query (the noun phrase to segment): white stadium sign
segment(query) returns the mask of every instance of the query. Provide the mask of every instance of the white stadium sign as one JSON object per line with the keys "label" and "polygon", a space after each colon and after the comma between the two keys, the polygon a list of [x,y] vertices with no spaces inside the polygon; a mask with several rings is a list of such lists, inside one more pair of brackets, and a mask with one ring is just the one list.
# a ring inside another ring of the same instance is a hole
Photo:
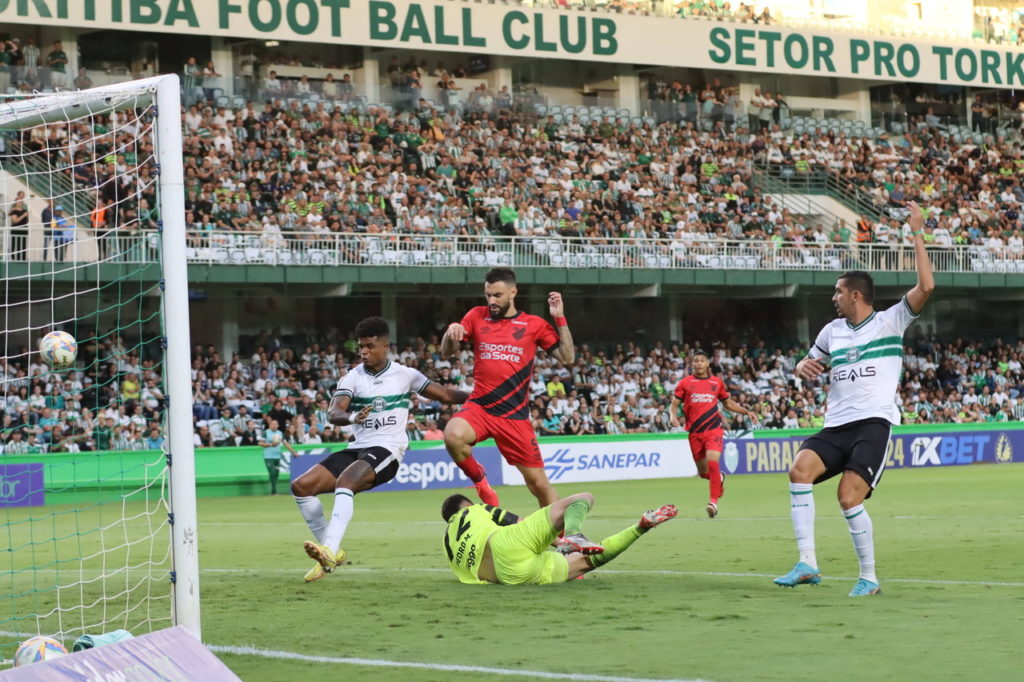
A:
{"label": "white stadium sign", "polygon": [[726,69],[890,81],[912,80],[932,83],[1008,88],[1024,86],[1024,51],[1010,47],[990,48],[974,44],[938,43],[828,31],[731,23],[428,0],[409,2],[402,0],[0,0],[0,21],[92,29],[99,28],[425,49],[497,55],[578,59],[619,63]]}

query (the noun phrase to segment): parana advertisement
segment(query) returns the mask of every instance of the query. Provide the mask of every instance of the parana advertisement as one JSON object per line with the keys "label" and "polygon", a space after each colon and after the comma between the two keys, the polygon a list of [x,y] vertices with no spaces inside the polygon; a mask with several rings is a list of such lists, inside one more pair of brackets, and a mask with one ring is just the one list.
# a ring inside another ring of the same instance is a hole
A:
{"label": "parana advertisement", "polygon": [[[905,432],[895,429],[889,445],[886,468],[911,468],[983,464],[1003,464],[1011,462],[1024,462],[1024,429],[1002,429],[957,431],[917,431],[920,427],[912,427],[914,432]],[[807,435],[784,435],[779,437],[737,438],[726,438],[722,460],[725,472],[732,474],[761,473],[784,473],[788,471]]]}

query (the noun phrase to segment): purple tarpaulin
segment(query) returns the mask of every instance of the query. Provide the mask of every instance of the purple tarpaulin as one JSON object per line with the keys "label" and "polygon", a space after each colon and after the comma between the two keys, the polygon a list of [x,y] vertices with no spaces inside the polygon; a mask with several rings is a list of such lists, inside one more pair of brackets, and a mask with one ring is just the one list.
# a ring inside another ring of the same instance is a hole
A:
{"label": "purple tarpaulin", "polygon": [[199,680],[206,682],[239,682],[239,678],[183,627],[173,627],[105,646],[82,651],[51,660],[0,672],[0,682],[105,682],[109,680],[158,680],[170,682],[189,682]]}

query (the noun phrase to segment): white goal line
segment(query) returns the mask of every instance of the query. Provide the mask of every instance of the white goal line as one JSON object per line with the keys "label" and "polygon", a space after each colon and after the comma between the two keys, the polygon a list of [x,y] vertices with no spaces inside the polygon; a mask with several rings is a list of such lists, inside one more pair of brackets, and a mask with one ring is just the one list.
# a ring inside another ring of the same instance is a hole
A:
{"label": "white goal line", "polygon": [[316,656],[276,650],[261,649],[249,646],[227,646],[206,644],[207,648],[216,653],[255,656],[265,658],[295,660],[307,662],[393,668],[405,668],[449,672],[461,672],[492,675],[517,676],[538,679],[567,680],[577,682],[709,682],[708,680],[696,679],[639,678],[580,673],[563,673],[544,671],[449,664],[441,664],[421,662],[408,662],[374,659]]}

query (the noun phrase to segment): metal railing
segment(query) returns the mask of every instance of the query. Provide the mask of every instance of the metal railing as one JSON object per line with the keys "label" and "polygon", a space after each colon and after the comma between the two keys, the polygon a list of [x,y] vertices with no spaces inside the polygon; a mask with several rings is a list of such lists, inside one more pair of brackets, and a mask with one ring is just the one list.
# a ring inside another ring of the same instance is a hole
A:
{"label": "metal railing", "polygon": [[[776,241],[729,241],[683,235],[674,239],[589,239],[552,236],[514,237],[396,234],[296,234],[229,232],[188,232],[187,258],[190,263],[223,266],[268,265],[272,266],[439,267],[495,267],[536,268],[689,270],[836,271],[859,269],[875,272],[903,272],[915,270],[913,250],[908,246],[870,243],[799,243]],[[1024,252],[1014,252],[1008,247],[995,250],[979,246],[928,247],[934,271],[952,273],[1024,273]],[[80,231],[67,260],[81,259],[83,254],[111,253],[104,263],[151,263],[158,259],[160,240],[157,232],[141,232],[113,237],[100,249],[95,236]],[[37,260],[50,255],[33,252],[28,259]]]}
{"label": "metal railing", "polygon": [[7,135],[6,145],[7,149],[0,161],[0,168],[12,174],[14,178],[26,184],[33,192],[42,197],[52,197],[55,203],[63,206],[65,215],[73,217],[80,228],[91,228],[90,214],[96,205],[95,188],[83,187],[75,182],[69,166],[52,167],[45,153],[32,151],[19,138],[15,132]]}
{"label": "metal railing", "polygon": [[760,164],[755,167],[754,184],[767,194],[779,194],[826,195],[842,204],[852,211],[877,223],[884,216],[881,210],[873,201],[871,196],[853,184],[824,169],[812,166],[809,171],[801,172],[792,166],[786,166],[778,164]]}

